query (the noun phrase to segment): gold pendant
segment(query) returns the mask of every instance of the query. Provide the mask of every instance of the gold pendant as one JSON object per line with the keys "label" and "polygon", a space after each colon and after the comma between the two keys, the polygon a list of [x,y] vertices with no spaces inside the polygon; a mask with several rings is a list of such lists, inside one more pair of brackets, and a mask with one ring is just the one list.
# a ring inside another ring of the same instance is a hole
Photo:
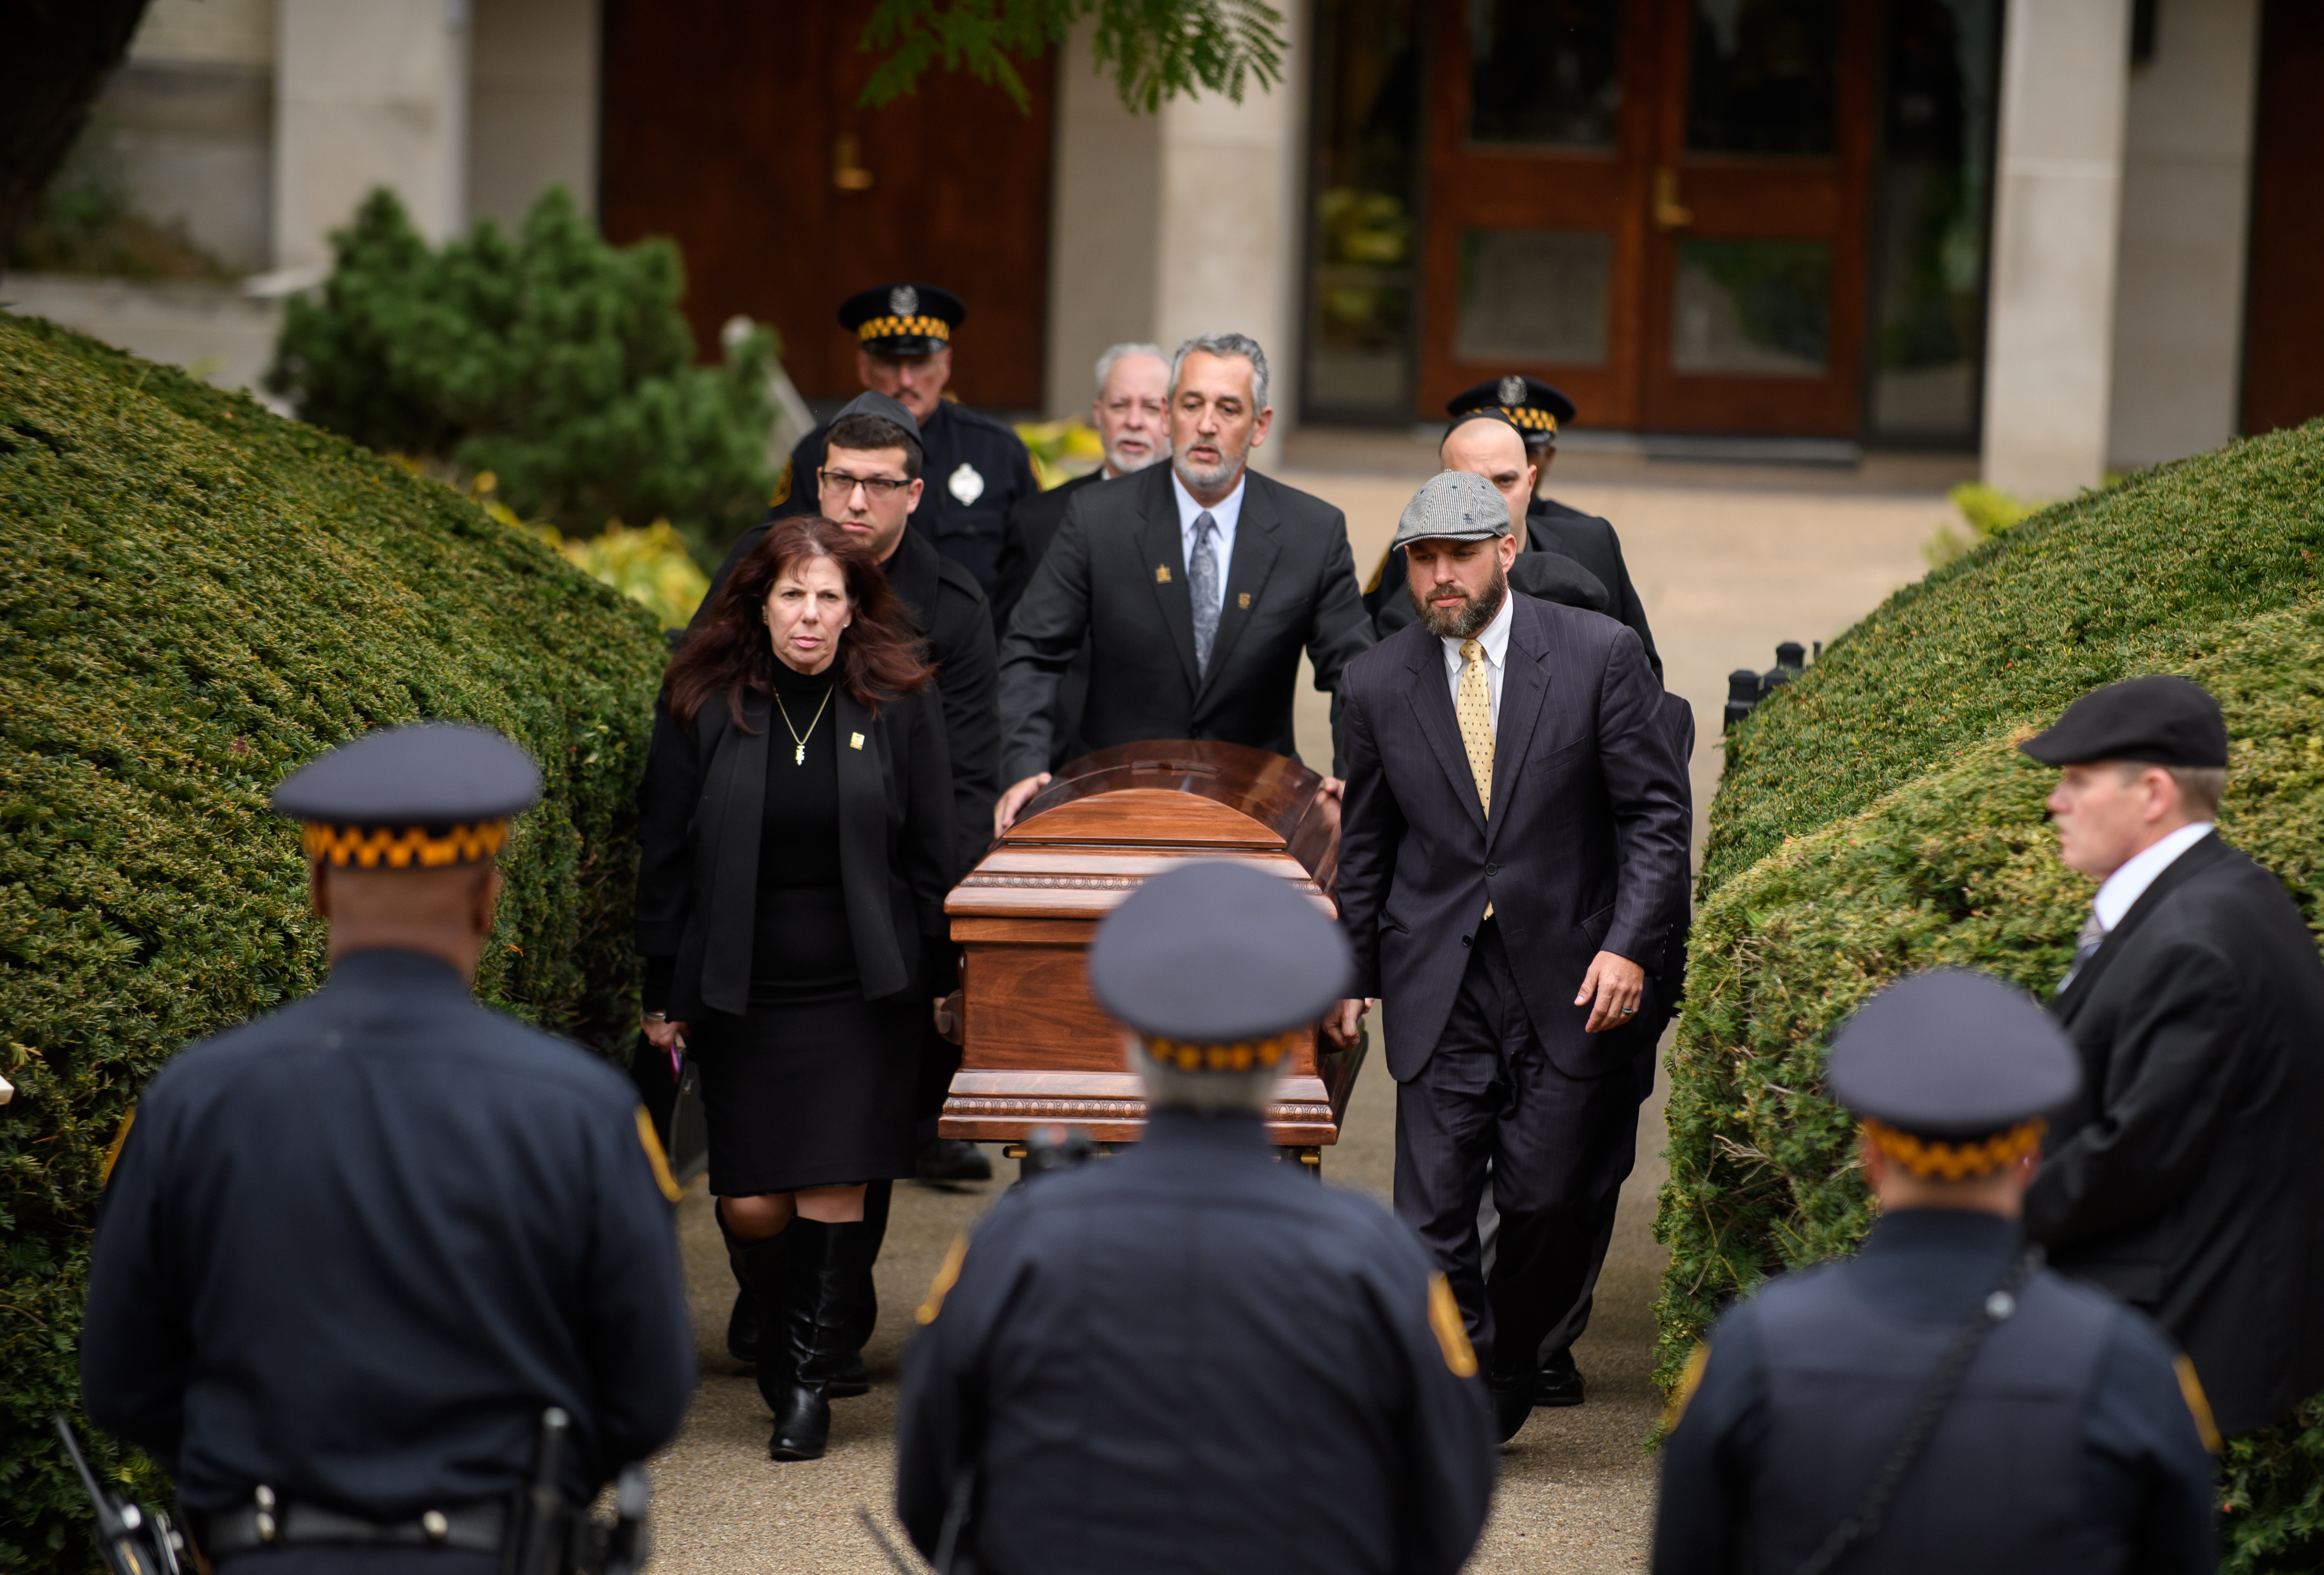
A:
{"label": "gold pendant", "polygon": [[804,741],[795,744],[795,764],[803,766],[804,759]]}

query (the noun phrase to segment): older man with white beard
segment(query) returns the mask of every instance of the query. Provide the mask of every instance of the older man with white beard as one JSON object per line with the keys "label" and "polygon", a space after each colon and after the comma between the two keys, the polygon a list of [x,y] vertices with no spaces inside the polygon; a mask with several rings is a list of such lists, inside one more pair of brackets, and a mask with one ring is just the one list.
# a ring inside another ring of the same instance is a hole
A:
{"label": "older man with white beard", "polygon": [[1155,739],[1224,740],[1296,758],[1292,707],[1300,652],[1307,652],[1319,690],[1333,692],[1344,666],[1373,643],[1340,509],[1249,470],[1248,461],[1271,426],[1267,362],[1260,345],[1242,334],[1204,334],[1181,345],[1171,364],[1169,419],[1172,462],[1079,493],[1010,620],[1001,657],[1002,780],[1012,782],[994,809],[995,833],[1005,830],[1050,778],[1057,686],[1088,640],[1091,678],[1080,731],[1092,749]]}

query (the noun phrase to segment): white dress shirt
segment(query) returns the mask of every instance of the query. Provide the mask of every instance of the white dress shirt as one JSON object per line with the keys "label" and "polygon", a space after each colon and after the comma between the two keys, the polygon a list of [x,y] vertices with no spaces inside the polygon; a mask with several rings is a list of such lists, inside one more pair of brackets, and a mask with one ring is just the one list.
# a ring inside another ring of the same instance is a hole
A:
{"label": "white dress shirt", "polygon": [[[1491,622],[1475,637],[1482,649],[1493,728],[1497,738],[1506,657],[1513,616],[1514,593],[1505,593],[1501,604]],[[1447,676],[1453,700],[1457,707],[1461,675],[1465,665],[1461,652],[1462,640],[1443,637]]]}
{"label": "white dress shirt", "polygon": [[2188,849],[2215,829],[2214,823],[2203,821],[2179,827],[2130,859],[2106,879],[2093,899],[2092,908],[2105,931],[2112,931],[2160,874]]}
{"label": "white dress shirt", "polygon": [[1213,548],[1218,572],[1220,607],[1223,611],[1236,530],[1248,479],[1247,471],[1239,477],[1232,492],[1222,502],[1206,508],[1192,495],[1172,466],[1171,484],[1181,523],[1183,560],[1190,576],[1196,544],[1196,522],[1201,513],[1209,512],[1214,521]]}

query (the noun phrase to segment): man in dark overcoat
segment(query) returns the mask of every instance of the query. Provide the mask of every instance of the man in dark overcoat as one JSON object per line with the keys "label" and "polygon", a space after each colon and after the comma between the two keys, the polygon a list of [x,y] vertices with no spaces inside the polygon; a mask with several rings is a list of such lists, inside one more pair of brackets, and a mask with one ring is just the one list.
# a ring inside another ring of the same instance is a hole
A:
{"label": "man in dark overcoat", "polygon": [[540,777],[521,751],[482,728],[434,724],[375,732],[309,764],[280,786],[274,808],[302,822],[314,907],[329,925],[329,980],[314,994],[181,1052],[149,1084],[116,1142],[96,1232],[79,1351],[84,1402],[94,1422],[145,1450],[170,1475],[208,1565],[289,1575],[500,1575],[517,1534],[513,1504],[535,1471],[549,1407],[569,1420],[559,1484],[568,1526],[624,1464],[641,1460],[675,1434],[693,1395],[696,1365],[671,1212],[679,1192],[628,1078],[596,1055],[475,1002],[470,986],[502,885],[494,864],[512,816],[537,798]]}
{"label": "man in dark overcoat", "polygon": [[1721,1317],[1689,1361],[1666,1432],[1653,1561],[1654,1575],[1903,1575],[1956,1570],[1991,1575],[2200,1575],[2216,1567],[2210,1451],[2218,1446],[2199,1381],[2149,1321],[2070,1277],[2043,1269],[2020,1233],[2020,1214],[2048,1111],[2070,1098],[2080,1078],[2072,1047],[2031,1001],[1982,974],[1941,972],[1909,977],[1876,995],[1834,1036],[1824,1086],[1861,1120],[1860,1162],[1879,1216],[1859,1255],[1775,1278]]}
{"label": "man in dark overcoat", "polygon": [[1001,647],[1002,795],[993,815],[996,834],[1049,781],[1057,687],[1088,640],[1091,673],[1081,732],[1093,749],[1151,740],[1225,740],[1296,758],[1292,705],[1302,650],[1311,659],[1318,689],[1333,692],[1345,664],[1372,644],[1341,510],[1250,470],[1247,462],[1271,426],[1267,362],[1260,345],[1240,334],[1213,334],[1188,340],[1175,355],[1171,387],[1172,461],[1079,493],[1015,612]]}
{"label": "man in dark overcoat", "polygon": [[1087,956],[1095,999],[1134,1033],[1128,1053],[1148,1096],[1144,1139],[1122,1154],[1031,1180],[1002,1199],[943,1263],[908,1348],[897,1445],[897,1513],[917,1545],[939,1565],[1035,1575],[1131,1570],[1453,1575],[1471,1552],[1489,1506],[1495,1460],[1473,1355],[1445,1281],[1406,1228],[1366,1197],[1319,1184],[1271,1148],[1262,1114],[1298,1040],[1348,985],[1348,947],[1316,902],[1277,876],[1226,861],[1198,861],[1154,877],[1101,924]]}
{"label": "man in dark overcoat", "polygon": [[[1364,997],[1384,1000],[1387,1064],[1397,1085],[1395,1203],[1447,1272],[1488,1369],[1502,1436],[1513,1436],[1533,1406],[1537,1354],[1545,1338],[1582,1296],[1602,1217],[1633,1164],[1638,1085],[1649,1071],[1658,1013],[1653,999],[1689,871],[1686,790],[1656,683],[1635,633],[1608,617],[1509,593],[1507,570],[1515,555],[1506,501],[1483,476],[1448,470],[1422,486],[1397,524],[1424,616],[1350,666],[1342,724],[1349,766],[1337,893]],[[1501,1223],[1490,1283],[1480,1269],[1477,1214],[1489,1165]],[[1366,1000],[1347,999],[1330,1027],[1335,1043],[1353,1044]]]}
{"label": "man in dark overcoat", "polygon": [[2027,1229],[2060,1268],[2108,1290],[2156,1320],[2190,1356],[2226,1432],[2269,1426],[2324,1385],[2324,969],[2314,937],[2279,879],[2222,840],[2215,824],[2229,762],[2227,726],[2215,698],[2186,678],[2157,675],[2110,685],[2077,699],[2055,726],[2020,745],[2030,757],[2063,769],[2049,803],[2065,864],[2100,881],[2071,967],[2051,1008],[2083,1059],[2082,1091],[2055,1119],[2026,1204]]}

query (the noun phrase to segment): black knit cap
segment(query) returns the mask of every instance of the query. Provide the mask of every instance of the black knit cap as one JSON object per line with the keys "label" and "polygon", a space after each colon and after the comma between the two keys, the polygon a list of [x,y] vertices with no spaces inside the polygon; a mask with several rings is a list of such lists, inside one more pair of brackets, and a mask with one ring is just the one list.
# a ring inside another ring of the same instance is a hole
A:
{"label": "black knit cap", "polygon": [[2111,684],[2086,694],[2071,704],[2055,725],[2019,744],[2022,751],[2038,761],[2061,766],[2109,760],[2136,761],[2172,767],[2225,768],[2228,762],[2228,741],[2222,712],[2216,699],[2202,686],[2173,675],[2151,675]]}

